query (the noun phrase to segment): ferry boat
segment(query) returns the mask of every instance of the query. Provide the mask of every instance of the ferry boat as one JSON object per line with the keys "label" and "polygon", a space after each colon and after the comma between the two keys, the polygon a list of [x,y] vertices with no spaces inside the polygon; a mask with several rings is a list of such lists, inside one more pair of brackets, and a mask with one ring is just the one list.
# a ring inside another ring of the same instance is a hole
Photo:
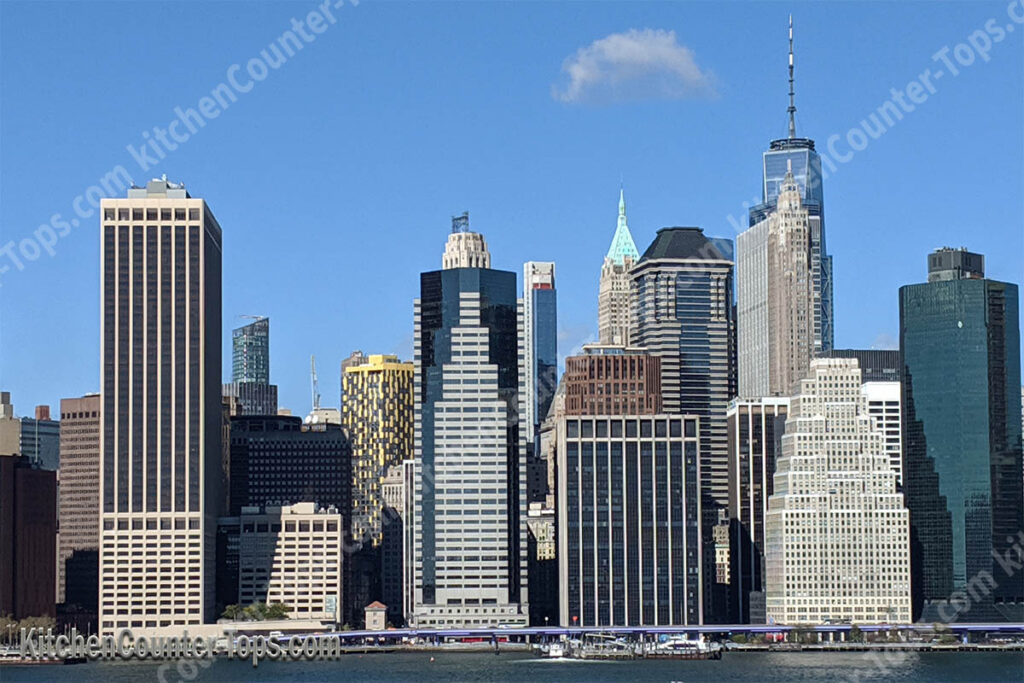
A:
{"label": "ferry boat", "polygon": [[691,659],[695,660],[714,659],[722,659],[722,648],[720,644],[706,641],[702,638],[697,640],[692,640],[681,637],[672,637],[660,642],[655,643],[653,648],[646,651],[644,655],[646,658],[663,659]]}

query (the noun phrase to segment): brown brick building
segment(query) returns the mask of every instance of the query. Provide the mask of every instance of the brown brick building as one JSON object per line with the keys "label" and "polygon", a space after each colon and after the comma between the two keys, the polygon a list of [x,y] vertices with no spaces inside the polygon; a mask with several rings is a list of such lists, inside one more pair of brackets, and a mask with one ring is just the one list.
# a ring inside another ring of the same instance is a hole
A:
{"label": "brown brick building", "polygon": [[585,354],[566,358],[563,381],[565,385],[565,414],[570,415],[647,415],[660,413],[662,409],[660,376],[661,370],[660,358],[647,354],[641,349],[632,349],[619,346],[587,345]]}

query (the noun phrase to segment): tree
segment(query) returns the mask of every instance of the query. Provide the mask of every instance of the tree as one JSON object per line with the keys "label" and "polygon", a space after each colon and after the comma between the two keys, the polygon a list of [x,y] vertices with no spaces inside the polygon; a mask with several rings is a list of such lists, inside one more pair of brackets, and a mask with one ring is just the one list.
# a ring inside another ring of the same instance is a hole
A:
{"label": "tree", "polygon": [[736,634],[731,637],[731,641],[738,644],[746,644],[748,641],[747,636],[743,634]]}
{"label": "tree", "polygon": [[860,628],[855,624],[851,626],[849,633],[849,638],[850,642],[854,642],[859,643],[864,641],[864,635]]}
{"label": "tree", "polygon": [[275,603],[271,603],[267,608],[265,614],[265,619],[272,620],[285,619],[289,619],[289,613],[292,607],[283,603],[277,602]]}
{"label": "tree", "polygon": [[231,620],[237,620],[241,617],[242,608],[237,604],[233,604],[226,606],[221,617]]}
{"label": "tree", "polygon": [[16,637],[20,632],[18,621],[14,619],[12,615],[7,614],[0,617],[0,636],[9,644],[13,643]]}

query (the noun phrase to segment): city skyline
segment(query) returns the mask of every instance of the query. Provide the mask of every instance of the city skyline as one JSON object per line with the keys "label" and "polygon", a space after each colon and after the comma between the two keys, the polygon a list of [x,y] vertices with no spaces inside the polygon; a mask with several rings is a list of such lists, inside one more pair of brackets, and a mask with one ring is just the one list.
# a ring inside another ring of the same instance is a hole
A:
{"label": "city skyline", "polygon": [[[468,208],[498,259],[494,267],[517,272],[528,259],[558,262],[560,298],[559,358],[595,337],[597,268],[614,228],[615,192],[621,177],[630,196],[630,228],[641,245],[666,225],[704,225],[708,236],[736,238],[729,216],[746,228],[746,203],[760,195],[759,158],[769,140],[786,136],[786,18],[790,7],[752,6],[736,20],[757,30],[758,39],[719,47],[713,41],[720,10],[704,6],[596,8],[536,56],[503,53],[494,63],[522,103],[501,114],[500,82],[484,82],[482,105],[462,100],[456,119],[420,141],[406,138],[378,151],[355,140],[403,125],[401,117],[374,124],[358,99],[375,100],[397,74],[347,54],[386,20],[400,41],[417,21],[452,20],[454,30],[472,30],[484,17],[482,9],[459,5],[442,14],[425,7],[353,7],[326,33],[217,119],[208,121],[199,144],[186,144],[143,172],[123,148],[144,144],[140,131],[165,124],[175,106],[194,107],[230,64],[258,51],[286,28],[294,6],[264,5],[242,20],[211,9],[205,22],[238,29],[227,45],[169,59],[158,49],[154,64],[125,58],[137,37],[118,47],[95,47],[125,34],[125,18],[101,6],[89,17],[71,7],[52,37],[73,46],[87,35],[104,74],[108,60],[143,90],[110,93],[78,68],[66,74],[41,72],[51,61],[36,51],[55,50],[46,37],[29,46],[9,26],[41,17],[35,7],[4,8],[4,46],[39,69],[23,69],[5,83],[4,118],[35,146],[7,137],[3,170],[2,185],[9,194],[0,211],[4,242],[23,238],[55,211],[63,211],[77,193],[116,164],[124,164],[138,185],[164,172],[216,206],[224,223],[239,226],[226,245],[223,329],[240,326],[240,314],[258,311],[275,319],[274,379],[281,385],[281,405],[303,415],[308,403],[306,356],[315,351],[329,369],[355,347],[412,358],[411,306],[417,273],[433,266],[448,217]],[[1003,79],[1019,79],[1020,35],[1014,33],[956,78],[939,82],[937,93],[828,177],[829,250],[835,257],[836,346],[863,348],[895,344],[898,326],[897,288],[917,281],[917,259],[938,246],[966,244],[989,257],[987,269],[995,279],[1020,281],[1020,164],[1021,106]],[[873,6],[850,5],[798,8],[795,21],[797,133],[816,139],[824,155],[830,135],[853,128],[923,69],[942,66],[932,55],[955,44],[1005,8],[995,3],[939,7],[925,16],[904,7],[890,7],[883,27]],[[38,403],[56,406],[60,398],[99,390],[97,296],[66,296],[71,282],[97,283],[98,220],[93,216],[60,241],[56,253],[0,275],[1,379],[22,416]],[[714,73],[717,97],[594,105],[566,102],[561,64],[604,37],[642,29],[676,31],[673,41],[690,48],[702,73]],[[302,176],[304,201],[279,207],[251,200],[258,195],[282,197],[296,190],[270,160],[308,153],[309,134],[324,137],[341,161],[317,156],[314,171]],[[97,104],[107,121],[75,111],[82,121],[69,126],[57,111],[37,122],[26,117],[39,109],[38,96],[27,91],[29,75],[35,89],[66,91],[62,78],[79,79],[73,91],[93,89],[109,102],[73,94],[74,105]],[[461,64],[478,46],[402,54],[475,81],[488,75]],[[339,271],[333,264],[350,249],[370,249],[383,229],[401,242],[384,269],[372,258]],[[381,289],[379,300],[364,303],[344,296],[321,307],[295,306],[296,297],[326,286],[342,292],[369,284]],[[280,107],[296,96],[324,105],[334,119],[301,133]],[[344,57],[353,97],[321,102],[311,90]],[[567,158],[528,180],[521,172],[554,136],[563,136]],[[954,163],[939,141],[970,127],[977,144],[958,148]],[[839,33],[879,48],[854,60],[830,36]],[[880,46],[886,31],[899,32],[901,16],[920,28],[897,48]],[[43,135],[40,124],[70,131],[95,123],[95,134],[68,145],[63,135]],[[39,183],[30,156],[60,161],[50,184]],[[273,257],[287,276],[250,281],[249,272]],[[154,7],[156,19],[187,30],[196,19]],[[50,299],[54,315],[26,317],[24,301]],[[488,131],[493,128],[513,140],[537,139],[513,155]],[[518,182],[509,185],[488,160],[504,155]],[[142,84],[135,70],[151,67],[175,77]],[[374,154],[364,178],[348,175],[345,157],[359,163]],[[382,210],[384,183],[410,194]],[[423,82],[409,84],[428,112],[436,103]],[[483,106],[492,116],[487,128],[464,126]],[[246,148],[264,118],[272,123],[254,151]],[[513,33],[524,18],[511,8],[499,8]],[[404,146],[408,168],[397,169],[387,160]],[[759,103],[743,114],[732,111],[742,95]],[[544,5],[539,10],[556,22],[568,9]],[[511,36],[494,35],[496,50],[512,50]],[[318,169],[329,176],[333,194],[322,192]],[[324,404],[336,404],[336,389],[326,384]],[[225,159],[244,169],[224,177]],[[418,186],[408,174],[440,178]],[[59,334],[56,325],[83,330],[80,335]],[[434,150],[455,140],[457,148],[438,156]],[[281,150],[274,133],[299,149]],[[67,159],[70,148],[92,161]],[[318,248],[304,248],[314,229]],[[231,336],[222,334],[225,359]],[[505,73],[515,63],[523,76]],[[975,211],[985,205],[984,226]],[[983,115],[986,127],[969,126]]]}
{"label": "city skyline", "polygon": [[[452,659],[491,655],[467,671],[500,675],[507,659],[620,660],[627,677],[650,681],[675,669],[671,660],[761,659],[745,679],[830,676],[974,679],[1024,651],[1024,399],[1019,288],[1024,284],[1024,0],[904,2],[783,2],[387,3],[370,0],[263,0],[257,3],[152,3],[136,13],[111,0],[0,1],[0,189],[0,617],[0,665],[146,658],[219,669],[270,659],[304,660],[302,676],[335,675],[310,663],[351,652],[383,663],[369,678],[456,674]],[[790,650],[830,662],[787,670]],[[544,681],[553,676],[523,668],[515,678]]]}

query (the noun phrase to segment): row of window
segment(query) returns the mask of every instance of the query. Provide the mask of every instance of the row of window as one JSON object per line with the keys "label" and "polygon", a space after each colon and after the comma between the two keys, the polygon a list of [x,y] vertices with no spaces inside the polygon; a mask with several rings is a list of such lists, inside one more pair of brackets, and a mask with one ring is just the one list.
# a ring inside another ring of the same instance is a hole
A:
{"label": "row of window", "polygon": [[164,208],[160,209],[152,208],[145,209],[139,208],[130,209],[126,208],[104,208],[104,221],[123,220],[186,220],[186,214],[188,220],[200,220],[200,208],[188,208],[186,213],[186,208]]}

